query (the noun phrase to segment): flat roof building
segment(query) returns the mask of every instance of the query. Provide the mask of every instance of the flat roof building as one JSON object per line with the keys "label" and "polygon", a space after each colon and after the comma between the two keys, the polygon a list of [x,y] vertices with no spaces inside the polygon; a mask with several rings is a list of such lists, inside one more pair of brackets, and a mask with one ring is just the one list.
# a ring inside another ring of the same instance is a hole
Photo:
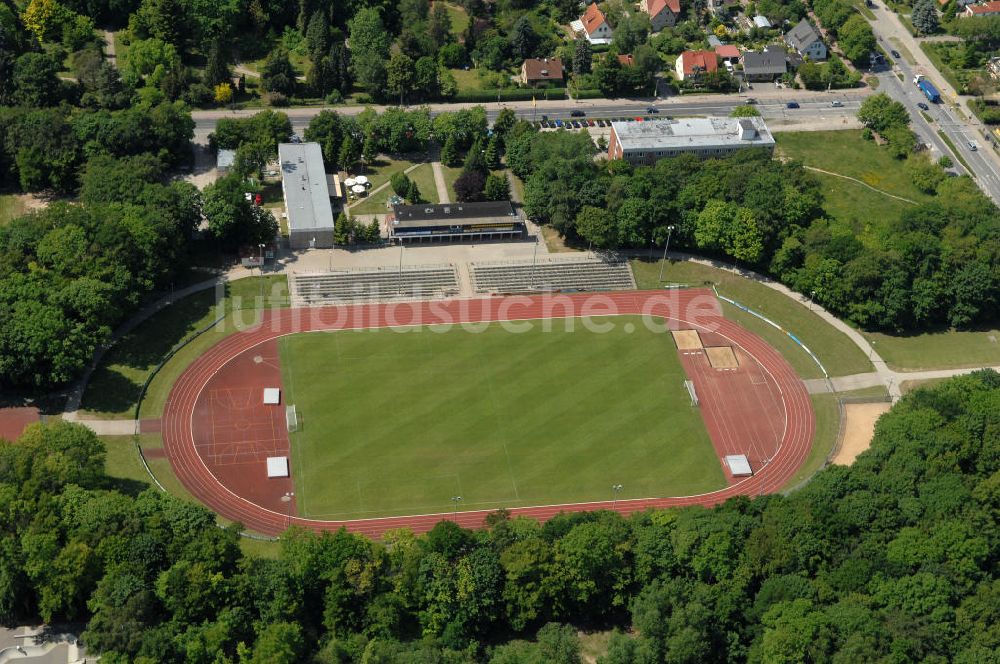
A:
{"label": "flat roof building", "polygon": [[661,159],[688,153],[705,158],[721,157],[746,148],[762,148],[773,151],[775,142],[763,119],[759,117],[745,118],[699,118],[637,122],[612,122],[608,154],[608,159],[622,159],[634,165],[650,165]]}
{"label": "flat roof building", "polygon": [[334,220],[331,201],[336,192],[330,186],[339,189],[339,178],[333,182],[328,181],[319,143],[281,143],[278,147],[282,176],[283,195],[288,221],[290,245],[292,249],[317,248],[328,248],[333,246]]}
{"label": "flat roof building", "polygon": [[235,162],[236,150],[220,148],[217,153],[217,169],[220,176],[223,176],[229,173]]}
{"label": "flat roof building", "polygon": [[422,242],[475,241],[522,238],[525,230],[524,224],[509,201],[434,204],[393,205],[393,213],[386,219],[390,237],[396,242]]}

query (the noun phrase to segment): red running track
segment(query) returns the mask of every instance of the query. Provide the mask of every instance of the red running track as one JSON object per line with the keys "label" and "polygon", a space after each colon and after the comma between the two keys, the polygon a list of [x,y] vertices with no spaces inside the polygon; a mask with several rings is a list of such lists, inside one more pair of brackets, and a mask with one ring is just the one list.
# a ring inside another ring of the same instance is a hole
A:
{"label": "red running track", "polygon": [[[810,450],[815,422],[811,401],[804,385],[788,363],[760,338],[723,317],[713,293],[702,288],[682,291],[636,291],[594,294],[567,294],[295,309],[265,310],[259,325],[227,337],[195,360],[174,384],[161,420],[164,449],[178,478],[193,495],[225,518],[239,522],[252,531],[275,535],[292,525],[318,530],[333,530],[343,528],[377,538],[388,530],[405,527],[423,533],[445,518],[468,528],[482,527],[489,510],[342,521],[325,521],[295,517],[260,506],[234,493],[216,478],[198,452],[195,442],[195,412],[205,386],[232,360],[260,344],[288,334],[313,331],[436,324],[464,324],[579,316],[640,315],[667,320],[672,328],[683,327],[716,334],[731,342],[738,351],[759,363],[783,407],[785,419],[778,445],[751,478],[734,479],[723,489],[701,495],[512,508],[510,513],[545,520],[561,512],[612,509],[624,515],[645,509],[695,505],[711,506],[738,495],[759,495],[780,490],[802,464]],[[742,424],[725,408],[730,397],[719,390],[700,396],[702,408],[714,411],[703,417],[716,449],[724,453]],[[738,412],[735,417],[755,417],[753,412]],[[749,429],[761,427],[748,420]],[[766,413],[756,413],[756,417],[768,417]]]}

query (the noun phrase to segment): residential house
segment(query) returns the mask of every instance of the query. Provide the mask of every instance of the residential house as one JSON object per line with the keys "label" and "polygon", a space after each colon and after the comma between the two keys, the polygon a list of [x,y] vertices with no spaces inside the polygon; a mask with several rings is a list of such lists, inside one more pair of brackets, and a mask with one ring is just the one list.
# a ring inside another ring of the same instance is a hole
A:
{"label": "residential house", "polygon": [[520,80],[522,84],[534,87],[546,86],[551,83],[559,84],[563,83],[564,73],[562,62],[559,58],[547,58],[541,59],[534,58],[523,61]]}
{"label": "residential house", "polygon": [[976,16],[980,17],[987,16],[996,16],[1000,15],[1000,0],[995,0],[979,4],[970,4],[966,6],[965,11],[962,15],[963,17]]}
{"label": "residential house", "polygon": [[723,44],[715,47],[714,51],[721,60],[725,62],[729,62],[734,65],[738,63],[741,57],[741,52],[737,46],[728,44]]}
{"label": "residential house", "polygon": [[640,6],[642,10],[649,15],[651,25],[654,32],[659,31],[666,27],[671,27],[675,25],[680,14],[680,0],[641,0]]}
{"label": "residential house", "polygon": [[[969,5],[975,4],[978,0],[956,0],[956,7],[961,10],[962,9]],[[940,9],[942,10],[947,5],[950,0],[937,0]]]}
{"label": "residential house", "polygon": [[710,48],[714,49],[724,44],[721,39],[713,34],[711,34],[706,38]]}
{"label": "residential house", "polygon": [[761,15],[757,15],[753,17],[753,21],[754,27],[762,29],[769,29],[773,26],[766,16]]}
{"label": "residential house", "polygon": [[634,56],[630,54],[626,54],[622,55],[621,54],[616,57],[622,67],[631,67],[635,65]]}
{"label": "residential house", "polygon": [[217,153],[217,170],[220,177],[228,175],[235,162],[236,150],[230,149],[219,149]]}
{"label": "residential house", "polygon": [[696,118],[639,122],[612,122],[608,152],[608,159],[622,159],[633,165],[650,165],[661,159],[684,154],[693,154],[705,158],[717,158],[748,148],[760,148],[773,151],[775,142],[763,119],[759,117],[746,118]]}
{"label": "residential house", "polygon": [[573,21],[571,27],[575,33],[584,37],[592,44],[599,45],[610,44],[612,39],[612,30],[603,13],[596,3],[591,3],[579,20]]}
{"label": "residential house", "polygon": [[783,48],[777,45],[770,45],[762,52],[747,51],[742,54],[741,61],[743,68],[743,73],[745,81],[772,81],[782,76],[787,71],[786,54]]}
{"label": "residential house", "polygon": [[714,51],[684,51],[677,59],[675,65],[675,69],[678,80],[682,81],[700,77],[704,74],[718,71],[718,57]]}
{"label": "residential house", "polygon": [[806,19],[802,19],[799,23],[786,33],[785,38],[786,43],[802,56],[814,61],[827,59],[827,48],[816,29]]}

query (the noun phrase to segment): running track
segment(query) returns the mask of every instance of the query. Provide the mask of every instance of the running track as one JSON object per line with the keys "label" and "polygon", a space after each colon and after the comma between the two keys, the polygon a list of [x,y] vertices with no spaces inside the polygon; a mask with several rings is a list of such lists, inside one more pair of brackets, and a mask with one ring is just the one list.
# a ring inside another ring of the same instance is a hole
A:
{"label": "running track", "polygon": [[[613,507],[622,515],[651,508],[697,505],[710,506],[739,495],[759,495],[778,491],[790,479],[809,454],[814,428],[814,412],[804,385],[787,362],[760,338],[722,317],[712,291],[694,289],[682,291],[632,291],[611,293],[531,296],[296,309],[265,310],[261,326],[229,336],[197,358],[179,378],[172,389],[161,420],[164,449],[179,480],[199,500],[226,518],[241,523],[250,530],[271,535],[281,534],[290,524],[315,530],[333,530],[344,527],[353,532],[379,538],[386,530],[405,527],[423,533],[445,518],[468,528],[481,528],[489,510],[343,521],[323,521],[293,517],[261,507],[233,493],[216,479],[195,450],[193,432],[193,414],[201,392],[209,379],[232,359],[263,342],[292,333],[325,330],[369,328],[420,324],[465,323],[588,315],[593,316],[625,314],[658,316],[726,337],[759,362],[777,386],[785,409],[786,421],[780,445],[771,460],[753,475],[714,492],[694,496],[620,500]],[[545,520],[561,512],[612,509],[612,500],[588,503],[512,508],[510,513]],[[721,434],[708,423],[713,442]]]}

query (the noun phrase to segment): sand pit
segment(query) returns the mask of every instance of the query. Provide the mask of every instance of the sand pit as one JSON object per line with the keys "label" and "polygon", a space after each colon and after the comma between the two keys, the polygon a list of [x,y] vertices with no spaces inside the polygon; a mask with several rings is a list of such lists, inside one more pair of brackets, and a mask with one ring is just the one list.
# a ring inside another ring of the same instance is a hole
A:
{"label": "sand pit", "polygon": [[716,369],[736,369],[739,365],[736,357],[731,346],[722,346],[718,347],[710,347],[705,349],[707,355],[711,366]]}
{"label": "sand pit", "polygon": [[869,448],[872,439],[876,422],[881,415],[890,409],[891,404],[886,402],[875,403],[845,404],[845,424],[844,437],[838,450],[831,462],[835,464],[850,465],[860,453]]}
{"label": "sand pit", "polygon": [[687,350],[699,350],[703,348],[702,342],[698,332],[691,329],[680,330],[672,331],[673,338],[678,349],[682,351]]}

